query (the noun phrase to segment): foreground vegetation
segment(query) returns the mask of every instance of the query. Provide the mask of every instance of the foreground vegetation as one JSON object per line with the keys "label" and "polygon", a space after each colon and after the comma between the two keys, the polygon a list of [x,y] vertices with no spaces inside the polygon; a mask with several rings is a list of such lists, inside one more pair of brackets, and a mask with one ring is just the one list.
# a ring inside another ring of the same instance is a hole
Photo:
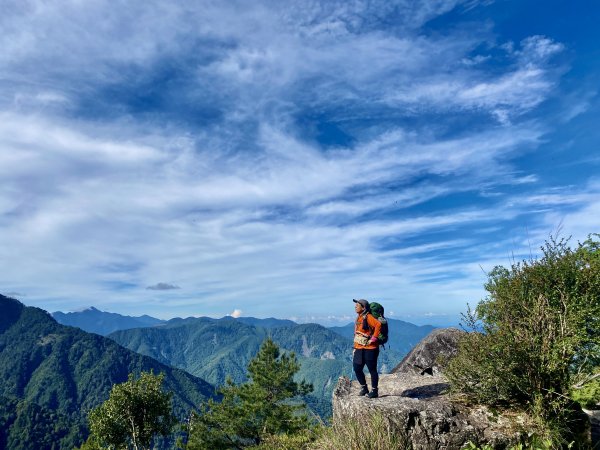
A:
{"label": "foreground vegetation", "polygon": [[211,450],[237,448],[268,448],[288,436],[287,447],[313,440],[311,434],[317,423],[309,415],[302,398],[312,392],[312,384],[293,380],[300,367],[294,354],[282,354],[271,339],[266,339],[255,358],[248,365],[249,382],[237,385],[230,381],[219,392],[221,401],[210,400],[202,405],[198,413],[193,413],[188,423],[175,430],[176,421],[171,410],[171,393],[161,391],[163,376],[150,373],[142,373],[138,380],[131,376],[127,382],[114,386],[107,401],[89,413],[90,436],[80,450],[93,450],[105,448],[142,450],[151,448],[155,437],[178,434],[177,447],[189,450]]}
{"label": "foreground vegetation", "polygon": [[600,243],[596,236],[571,249],[565,240],[550,240],[542,249],[542,256],[539,260],[525,261],[513,264],[511,268],[497,267],[491,272],[485,288],[490,295],[465,316],[471,332],[462,340],[458,355],[450,362],[446,372],[454,392],[474,402],[495,406],[525,409],[536,420],[535,431],[540,437],[558,447],[572,443],[576,446],[587,447],[582,434],[585,430],[587,418],[574,398],[588,405],[597,404],[600,400],[597,378],[600,364]]}

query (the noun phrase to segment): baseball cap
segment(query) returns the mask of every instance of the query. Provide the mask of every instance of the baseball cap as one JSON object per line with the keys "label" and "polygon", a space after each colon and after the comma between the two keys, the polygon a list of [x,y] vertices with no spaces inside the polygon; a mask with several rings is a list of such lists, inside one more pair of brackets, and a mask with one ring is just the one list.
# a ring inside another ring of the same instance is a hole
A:
{"label": "baseball cap", "polygon": [[369,309],[369,302],[365,299],[353,299],[353,302],[361,304],[365,309]]}

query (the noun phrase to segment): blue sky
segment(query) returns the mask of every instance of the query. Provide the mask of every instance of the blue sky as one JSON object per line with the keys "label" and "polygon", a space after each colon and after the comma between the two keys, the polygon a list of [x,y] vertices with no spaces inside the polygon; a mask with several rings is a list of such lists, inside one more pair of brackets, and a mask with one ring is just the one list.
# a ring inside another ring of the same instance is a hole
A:
{"label": "blue sky", "polygon": [[572,236],[573,244],[600,229],[600,142],[598,82],[600,74],[599,2],[533,1],[390,0],[209,2],[39,1],[3,1],[0,30],[0,290],[48,311],[73,311],[89,306],[130,315],[148,314],[162,318],[195,315],[235,315],[270,316],[325,323],[347,322],[353,315],[352,297],[381,300],[389,316],[419,323],[451,324],[465,307],[484,297],[485,272],[534,254],[550,233]]}

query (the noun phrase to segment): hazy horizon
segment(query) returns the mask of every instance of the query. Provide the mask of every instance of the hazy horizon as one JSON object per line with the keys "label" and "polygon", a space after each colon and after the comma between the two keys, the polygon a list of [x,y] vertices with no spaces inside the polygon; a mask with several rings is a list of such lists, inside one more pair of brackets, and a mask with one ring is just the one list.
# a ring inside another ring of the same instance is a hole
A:
{"label": "hazy horizon", "polygon": [[[151,316],[141,311],[135,314],[130,315],[126,314],[121,314],[123,316],[136,317],[147,316],[166,321],[174,319],[203,318],[218,319],[231,318],[235,319],[242,318],[290,320],[299,324],[310,323],[316,323],[325,326],[343,326],[354,322],[356,315],[323,317],[314,316],[296,317],[281,317],[265,316],[259,317],[242,315],[239,310],[230,314],[219,316],[212,316],[199,314],[182,317],[182,316],[165,315],[159,316]],[[460,316],[453,317],[444,315],[431,315],[429,316],[420,316],[414,317],[410,316],[394,317],[388,317],[391,319],[405,321],[420,326],[427,325],[438,326],[460,326]],[[115,311],[107,311],[99,309],[93,306],[89,306],[69,311],[47,311],[52,314],[59,313],[67,314],[74,313],[81,313],[91,309],[104,313],[113,313],[120,314]],[[20,300],[25,304],[21,298]]]}

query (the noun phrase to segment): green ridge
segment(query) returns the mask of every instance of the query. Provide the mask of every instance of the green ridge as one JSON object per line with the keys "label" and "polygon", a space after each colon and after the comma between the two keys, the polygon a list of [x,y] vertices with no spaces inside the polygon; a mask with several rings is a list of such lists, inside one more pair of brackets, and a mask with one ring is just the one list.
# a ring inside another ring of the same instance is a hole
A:
{"label": "green ridge", "polygon": [[[81,443],[87,436],[87,414],[89,410],[106,400],[113,384],[126,381],[129,374],[152,370],[156,373],[165,372],[164,389],[174,392],[173,400],[174,410],[179,417],[184,417],[204,400],[214,395],[214,387],[203,380],[150,358],[125,349],[109,339],[74,328],[60,325],[46,312],[38,308],[26,307],[16,300],[0,295],[0,380],[0,396],[8,399],[0,413],[5,419],[2,428],[3,438],[6,443],[17,436],[32,435],[19,446],[7,446],[11,448],[25,448],[46,449],[57,448],[51,442],[60,441],[60,448],[68,448]],[[56,431],[51,424],[50,417],[57,417]],[[32,434],[31,423],[38,427],[38,432]],[[38,418],[41,425],[36,425]]]}

